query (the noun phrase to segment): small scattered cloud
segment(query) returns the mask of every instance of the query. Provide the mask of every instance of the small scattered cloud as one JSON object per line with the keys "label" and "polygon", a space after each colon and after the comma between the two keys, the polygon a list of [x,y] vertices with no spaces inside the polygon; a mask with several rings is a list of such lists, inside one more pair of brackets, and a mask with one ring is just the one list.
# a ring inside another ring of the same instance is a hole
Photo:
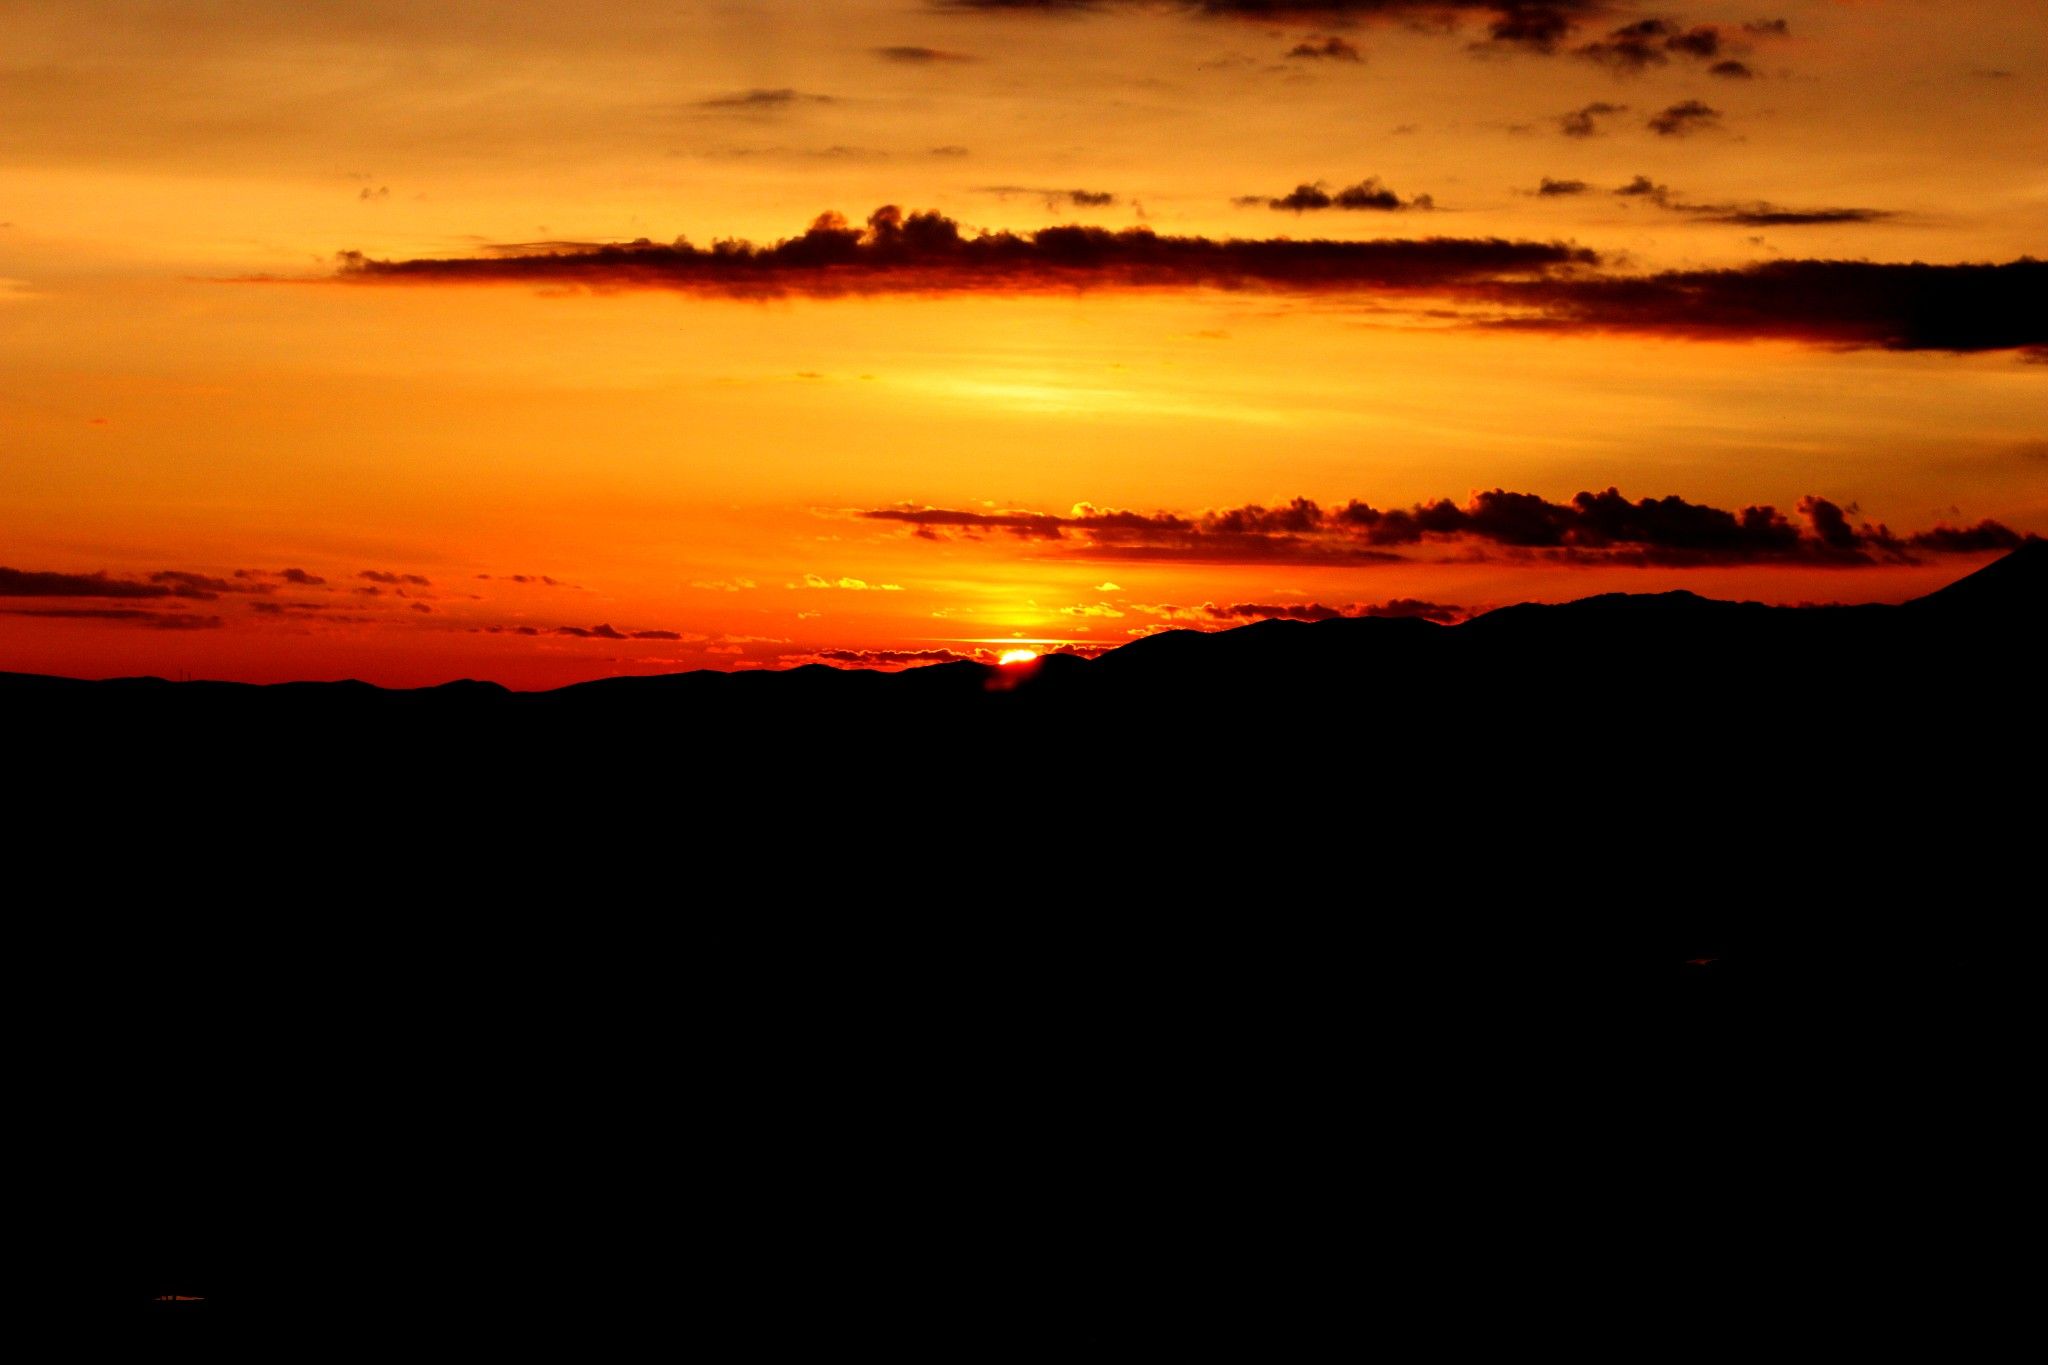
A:
{"label": "small scattered cloud", "polygon": [[356,577],[377,584],[388,585],[431,586],[430,580],[421,575],[415,574],[366,569],[359,572]]}
{"label": "small scattered cloud", "polygon": [[1577,49],[1577,56],[1623,71],[1640,71],[1649,66],[1667,64],[1667,42],[1678,35],[1674,26],[1665,20],[1652,18],[1634,22],[1611,31],[1605,38],[1587,43]]}
{"label": "small scattered cloud", "polygon": [[696,107],[711,110],[751,112],[772,112],[804,105],[827,104],[834,102],[834,97],[784,87],[780,88],[755,88],[699,100]]}
{"label": "small scattered cloud", "polygon": [[[1701,24],[1687,28],[1665,19],[1647,18],[1616,28],[1601,39],[1584,44],[1576,50],[1577,55],[1624,74],[1638,73],[1652,67],[1665,65],[1675,58],[1713,64],[1714,74],[1746,76],[1752,74],[1734,55],[1749,48],[1747,44],[1731,39],[1717,24]],[[1751,36],[1772,36],[1772,30],[1744,27]],[[1738,73],[1719,69],[1730,65],[1742,68]]]}
{"label": "small scattered cloud", "polygon": [[1544,176],[1535,192],[1538,197],[1560,197],[1581,195],[1587,193],[1590,187],[1586,181],[1571,179],[1555,179]]}
{"label": "small scattered cloud", "polygon": [[888,583],[871,583],[855,577],[840,577],[832,580],[816,574],[805,574],[802,586],[812,589],[833,589],[849,591],[872,591],[895,592],[903,591],[900,585]]}
{"label": "small scattered cloud", "polygon": [[[695,154],[709,159],[770,161],[777,160],[853,162],[887,160],[891,155],[885,150],[844,144],[833,144],[821,147],[795,147],[780,144],[765,146],[753,145],[729,146],[706,149]],[[600,244],[585,244],[587,249],[594,249]]]}
{"label": "small scattered cloud", "polygon": [[1065,207],[1084,208],[1101,208],[1116,205],[1119,197],[1113,192],[1083,189],[1063,189],[1007,185],[982,186],[978,192],[1006,197],[1013,195],[1033,196],[1042,199],[1049,211]]}
{"label": "small scattered cloud", "polygon": [[886,61],[900,64],[921,65],[974,62],[976,58],[968,54],[917,45],[892,45],[872,48],[874,55]]}
{"label": "small scattered cloud", "polygon": [[1558,121],[1561,130],[1565,136],[1576,138],[1589,138],[1598,135],[1602,131],[1598,120],[1628,111],[1628,105],[1606,102],[1594,102],[1559,116]]}
{"label": "small scattered cloud", "polygon": [[1338,36],[1331,35],[1318,38],[1312,37],[1297,44],[1284,55],[1289,59],[1302,60],[1331,60],[1357,63],[1363,61],[1362,53],[1355,45]]}
{"label": "small scattered cloud", "polygon": [[1665,46],[1667,50],[1705,61],[1718,57],[1722,52],[1723,40],[1720,30],[1712,25],[1700,25],[1685,31],[1673,34],[1666,39]]}
{"label": "small scattered cloud", "polygon": [[1674,104],[1647,119],[1646,126],[1661,136],[1668,137],[1688,136],[1699,131],[1719,126],[1722,115],[1720,111],[1695,98]]}
{"label": "small scattered cloud", "polygon": [[1425,194],[1404,200],[1377,177],[1369,177],[1357,184],[1331,192],[1324,181],[1299,185],[1285,196],[1262,199],[1258,196],[1243,196],[1234,201],[1240,205],[1262,203],[1271,209],[1298,213],[1323,210],[1372,211],[1432,210],[1435,206],[1433,196]]}

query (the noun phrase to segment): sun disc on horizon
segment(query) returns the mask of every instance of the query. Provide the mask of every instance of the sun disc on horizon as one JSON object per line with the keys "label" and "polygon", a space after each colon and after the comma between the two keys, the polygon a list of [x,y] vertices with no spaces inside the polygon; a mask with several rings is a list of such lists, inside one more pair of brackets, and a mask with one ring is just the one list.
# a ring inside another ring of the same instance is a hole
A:
{"label": "sun disc on horizon", "polygon": [[1038,651],[1019,648],[1002,651],[998,660],[999,665],[1006,666],[1026,664],[1036,661],[1039,657]]}

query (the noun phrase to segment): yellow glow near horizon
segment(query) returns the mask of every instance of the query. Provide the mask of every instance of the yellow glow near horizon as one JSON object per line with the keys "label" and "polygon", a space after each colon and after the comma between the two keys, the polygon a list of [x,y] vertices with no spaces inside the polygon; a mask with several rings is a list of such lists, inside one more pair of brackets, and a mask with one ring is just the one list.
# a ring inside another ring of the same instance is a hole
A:
{"label": "yellow glow near horizon", "polygon": [[1003,666],[1026,664],[1036,661],[1040,656],[1037,651],[1029,649],[1010,649],[1002,652],[999,657],[999,664]]}

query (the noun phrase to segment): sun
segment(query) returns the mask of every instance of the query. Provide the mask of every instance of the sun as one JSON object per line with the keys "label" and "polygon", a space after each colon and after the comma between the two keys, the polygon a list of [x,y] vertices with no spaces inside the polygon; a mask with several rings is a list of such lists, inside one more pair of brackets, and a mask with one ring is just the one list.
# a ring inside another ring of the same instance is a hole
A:
{"label": "sun", "polygon": [[1026,664],[1036,660],[1040,657],[1037,651],[1029,649],[1018,648],[1002,651],[999,657],[998,663],[1004,666]]}

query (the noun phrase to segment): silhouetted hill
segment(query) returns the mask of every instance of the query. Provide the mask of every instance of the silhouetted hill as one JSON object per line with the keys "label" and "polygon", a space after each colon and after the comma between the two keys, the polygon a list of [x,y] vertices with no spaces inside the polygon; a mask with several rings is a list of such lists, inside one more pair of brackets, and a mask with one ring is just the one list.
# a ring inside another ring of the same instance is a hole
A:
{"label": "silhouetted hill", "polygon": [[2048,540],[2032,535],[2022,545],[2009,554],[1942,589],[1907,604],[1916,609],[1966,610],[1976,612],[2041,613],[2048,602]]}
{"label": "silhouetted hill", "polygon": [[[1414,619],[1270,620],[1221,632],[1171,631],[1143,639],[1092,660],[1055,655],[1018,669],[959,662],[890,674],[813,665],[781,671],[606,678],[537,694],[472,680],[404,691],[350,681],[267,686],[138,678],[93,682],[0,673],[0,694],[36,749],[186,743],[202,725],[218,759],[275,756],[344,739],[364,759],[390,744],[398,764],[425,744],[489,768],[516,755],[536,768],[569,761],[578,744],[605,743],[580,757],[600,764],[659,741],[662,762],[725,762],[729,781],[786,783],[807,758],[887,756],[902,764],[972,765],[964,744],[1024,745],[1042,766],[1075,747],[1154,755],[1153,777],[1175,761],[1232,766],[1262,747],[1354,743],[1392,754],[1427,746],[1477,764],[1540,761],[1536,730],[1593,737],[1627,724],[1675,743],[1754,746],[1794,725],[1874,748],[1935,726],[1945,747],[1997,717],[2021,676],[2003,660],[2042,635],[2048,546],[2037,539],[1951,586],[1902,608],[1781,608],[1713,601],[1688,592],[1603,595],[1568,604],[1512,606],[1451,627]],[[1034,765],[1011,779],[1027,786],[1045,771]],[[1929,709],[1953,693],[1959,704],[1945,715]]]}
{"label": "silhouetted hill", "polygon": [[[625,1323],[730,1345],[741,1360],[881,1340],[918,1359],[1260,1358],[1355,1342],[1360,1225],[1326,1216],[1334,1191],[1366,1191],[1373,1230],[1404,1268],[1372,1274],[1373,1293],[1442,1324],[1474,1311],[1463,1270],[1476,1227],[1539,1238],[1585,1219],[1587,1189],[1715,1220],[1751,1267],[1769,1221],[1737,1210],[1780,1167],[1811,1183],[1809,1155],[1780,1153],[1795,1116],[1916,1063],[1984,1092],[1982,1039],[2018,1035],[1983,950],[2026,962],[2041,781],[2039,548],[2033,545],[1912,607],[1782,609],[1664,594],[1509,608],[1460,625],[1352,618],[1156,635],[1104,656],[1001,671],[963,662],[891,675],[821,669],[606,679],[534,695],[469,680],[426,689],[4,677],[15,919],[60,944],[16,943],[25,970],[60,982],[25,1051],[62,1046],[87,1107],[67,1135],[90,1174],[67,1187],[88,1247],[70,1274],[214,1293],[224,1316],[258,1302],[298,1341],[310,1305],[387,1343],[423,1316],[447,1333],[556,1324],[581,1353]],[[649,1251],[636,1220],[673,1195],[689,1222]],[[1520,1336],[1555,1296],[1488,1303]],[[636,1235],[597,1234],[590,1210],[624,1210]],[[1689,1293],[1682,1260],[1653,1269]]]}
{"label": "silhouetted hill", "polygon": [[[787,817],[786,836],[806,847],[919,847],[950,868],[989,850],[1050,841],[1072,875],[1134,879],[1150,860],[1251,856],[1264,847],[1364,847],[1375,860],[1456,857],[1463,873],[1506,877],[1501,858],[1573,842],[1654,864],[1663,849],[1728,850],[1669,889],[1703,897],[1767,836],[1779,854],[1843,821],[1857,840],[1918,818],[1910,846],[1930,855],[1946,836],[1935,827],[2003,781],[2023,781],[2040,756],[2030,655],[2044,635],[2043,543],[2038,541],[1907,607],[1776,608],[1675,592],[1509,607],[1451,627],[1415,619],[1274,620],[1219,632],[1162,632],[1090,660],[1056,655],[1019,669],[960,662],[891,674],[829,668],[608,678],[536,694],[471,680],[397,691],[355,681],[272,685],[0,676],[21,772],[88,805],[146,799],[155,808],[248,808],[255,792],[330,812],[416,810],[422,825],[517,858],[548,840],[504,840],[525,819],[610,830],[623,857],[634,842]],[[1146,855],[1138,829],[1164,827]]]}

